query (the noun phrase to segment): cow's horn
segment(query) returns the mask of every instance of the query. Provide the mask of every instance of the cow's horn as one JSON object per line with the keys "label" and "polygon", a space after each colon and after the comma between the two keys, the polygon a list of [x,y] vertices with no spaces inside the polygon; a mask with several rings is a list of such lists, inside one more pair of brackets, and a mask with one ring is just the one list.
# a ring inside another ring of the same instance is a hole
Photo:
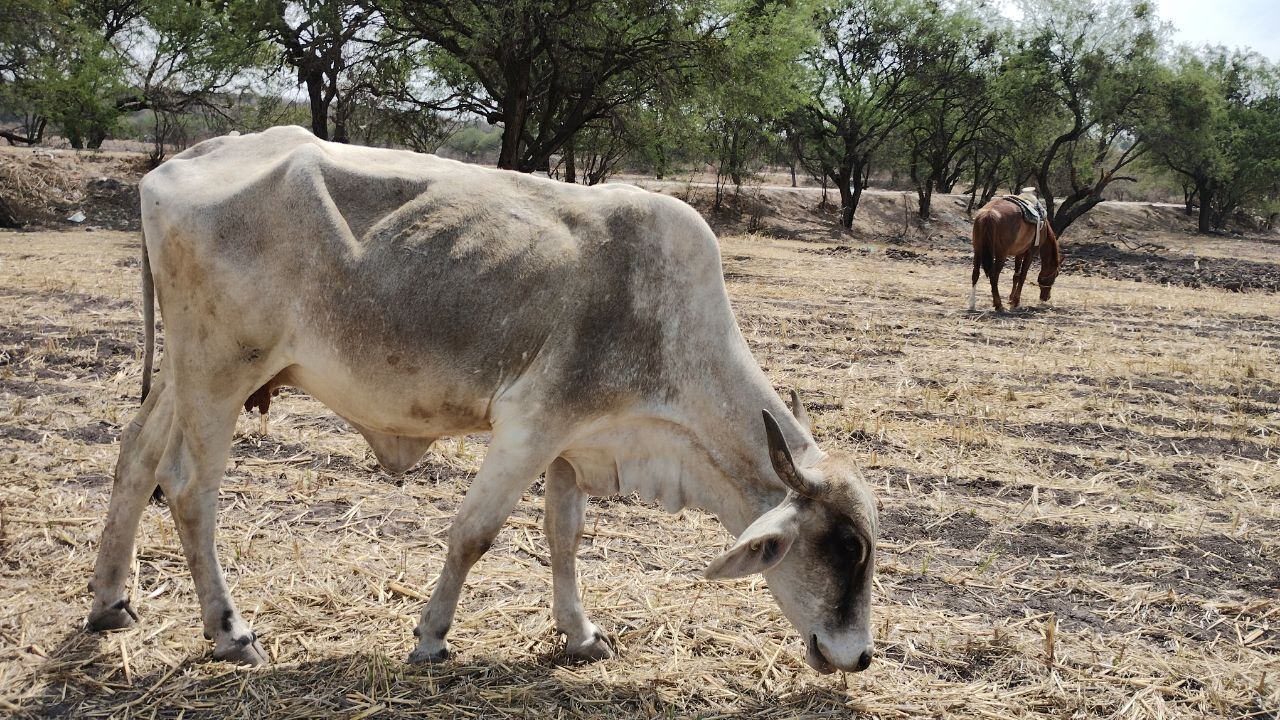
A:
{"label": "cow's horn", "polygon": [[785,484],[800,495],[814,499],[820,498],[827,493],[827,483],[814,474],[796,466],[789,448],[777,422],[768,410],[763,410],[763,416],[768,444],[769,458],[776,473]]}
{"label": "cow's horn", "polygon": [[812,422],[796,390],[792,389],[790,392],[791,404],[791,411],[796,420],[812,434],[813,428]]}

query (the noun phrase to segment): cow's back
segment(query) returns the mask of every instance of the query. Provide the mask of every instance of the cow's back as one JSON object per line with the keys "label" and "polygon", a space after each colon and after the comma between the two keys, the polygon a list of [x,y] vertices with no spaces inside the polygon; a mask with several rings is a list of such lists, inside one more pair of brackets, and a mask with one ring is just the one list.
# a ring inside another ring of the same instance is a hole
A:
{"label": "cow's back", "polygon": [[[569,403],[580,397],[603,403],[619,395],[658,392],[670,377],[671,321],[687,313],[721,315],[708,330],[736,334],[724,292],[715,240],[696,213],[680,202],[630,187],[588,188],[411,153],[322,143],[301,128],[278,128],[260,134],[215,139],[189,149],[147,176],[143,181],[144,228],[167,319],[166,285],[204,296],[205,310],[191,322],[243,324],[239,345],[281,346],[325,372],[369,377],[383,388],[425,382],[456,388],[445,403],[474,402],[516,382],[537,362],[547,380],[543,391]],[[697,331],[697,321],[682,326]]]}

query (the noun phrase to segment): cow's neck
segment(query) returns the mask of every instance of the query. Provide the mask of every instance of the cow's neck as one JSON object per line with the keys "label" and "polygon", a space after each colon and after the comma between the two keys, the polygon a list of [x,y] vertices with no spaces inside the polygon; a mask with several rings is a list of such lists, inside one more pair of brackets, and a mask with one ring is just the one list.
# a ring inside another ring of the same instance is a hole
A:
{"label": "cow's neck", "polygon": [[769,464],[761,411],[768,409],[779,422],[799,463],[815,459],[818,451],[807,432],[797,423],[748,354],[746,362],[740,361],[682,387],[678,401],[646,404],[631,412],[609,417],[587,431],[565,455],[578,471],[580,484],[596,495],[637,493],[643,500],[660,502],[669,512],[676,512],[684,507],[696,507],[715,514],[735,537],[762,513],[781,502],[787,492]]}

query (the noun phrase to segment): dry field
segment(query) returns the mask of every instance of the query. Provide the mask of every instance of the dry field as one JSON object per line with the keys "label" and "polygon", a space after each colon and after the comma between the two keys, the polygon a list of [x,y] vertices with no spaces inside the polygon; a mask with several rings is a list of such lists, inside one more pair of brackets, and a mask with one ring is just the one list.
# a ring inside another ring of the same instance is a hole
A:
{"label": "dry field", "polygon": [[[82,633],[91,565],[109,494],[118,432],[137,407],[141,341],[135,233],[81,232],[0,234],[0,714],[28,717],[465,717],[1280,718],[1280,295],[1171,287],[1065,273],[1052,307],[1005,315],[968,314],[963,242],[905,250],[863,241],[844,249],[752,236],[724,240],[725,271],[741,327],[778,389],[798,387],[811,406],[821,443],[855,451],[883,501],[875,615],[878,658],[866,674],[819,676],[802,663],[803,650],[759,580],[709,584],[700,571],[731,540],[712,518],[689,510],[672,517],[631,497],[591,502],[580,565],[587,606],[621,651],[618,658],[591,666],[564,663],[547,606],[551,592],[536,484],[468,583],[451,636],[457,659],[434,669],[404,666],[417,611],[442,561],[449,519],[484,452],[483,438],[443,441],[402,481],[382,475],[358,434],[299,393],[279,397],[266,421],[244,415],[222,492],[220,550],[241,609],[263,637],[273,664],[254,671],[211,662],[178,540],[163,505],[144,515],[133,598],[143,620],[133,630],[101,636]],[[1262,259],[1275,247],[1249,246]]]}

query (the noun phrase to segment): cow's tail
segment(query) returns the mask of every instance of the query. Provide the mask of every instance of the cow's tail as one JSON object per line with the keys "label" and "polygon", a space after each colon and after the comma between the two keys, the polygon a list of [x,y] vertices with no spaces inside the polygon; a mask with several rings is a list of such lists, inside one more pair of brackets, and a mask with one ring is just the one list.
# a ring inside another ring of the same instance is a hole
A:
{"label": "cow's tail", "polygon": [[[141,398],[144,403],[151,389],[155,342],[155,298],[154,281],[152,276],[146,243],[144,238],[141,263],[142,277],[144,329],[144,351],[142,377]],[[160,503],[164,502],[164,493],[158,484],[154,487],[151,498],[153,502]]]}
{"label": "cow's tail", "polygon": [[145,238],[144,238],[141,263],[142,277],[144,329],[144,351],[142,375],[141,398],[144,402],[150,391],[153,365],[155,340],[155,296],[154,285]]}

